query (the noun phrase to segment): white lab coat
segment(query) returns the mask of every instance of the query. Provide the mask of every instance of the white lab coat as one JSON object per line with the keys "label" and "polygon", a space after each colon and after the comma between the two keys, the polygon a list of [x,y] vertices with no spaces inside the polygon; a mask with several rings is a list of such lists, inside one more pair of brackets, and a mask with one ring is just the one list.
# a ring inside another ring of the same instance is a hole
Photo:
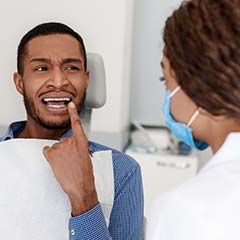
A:
{"label": "white lab coat", "polygon": [[240,132],[232,133],[228,136],[223,145],[219,150],[199,173],[198,175],[174,191],[164,194],[154,202],[147,226],[147,240],[235,240],[240,239]]}

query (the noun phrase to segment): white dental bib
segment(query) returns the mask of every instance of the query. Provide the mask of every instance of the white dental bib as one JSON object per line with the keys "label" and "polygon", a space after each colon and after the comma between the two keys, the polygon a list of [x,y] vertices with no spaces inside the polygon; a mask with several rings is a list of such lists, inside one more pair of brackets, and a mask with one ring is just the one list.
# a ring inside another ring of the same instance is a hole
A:
{"label": "white dental bib", "polygon": [[[43,147],[47,145],[51,146],[56,141],[33,139],[15,139],[6,141],[0,143],[0,239],[23,240],[67,240],[69,235],[68,226],[68,221],[71,215],[71,206],[67,196],[56,179],[48,162],[43,155],[42,151]],[[94,153],[92,159],[96,187],[99,201],[102,207],[107,224],[108,223],[113,205],[114,197],[114,183],[112,159],[112,155],[111,151],[100,151]]]}

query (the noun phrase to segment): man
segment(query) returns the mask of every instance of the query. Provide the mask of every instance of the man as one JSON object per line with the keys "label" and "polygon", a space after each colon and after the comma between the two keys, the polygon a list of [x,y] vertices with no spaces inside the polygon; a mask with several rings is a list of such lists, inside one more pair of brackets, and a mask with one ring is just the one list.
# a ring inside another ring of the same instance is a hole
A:
{"label": "man", "polygon": [[17,66],[18,72],[14,74],[14,82],[17,90],[23,97],[27,115],[27,122],[15,122],[10,125],[7,132],[0,140],[4,141],[15,138],[29,138],[61,140],[51,147],[47,146],[42,150],[48,161],[57,180],[67,195],[71,204],[72,216],[69,221],[69,239],[142,239],[143,211],[143,197],[140,167],[133,159],[113,149],[112,156],[114,176],[114,201],[108,229],[105,221],[94,183],[92,162],[89,156],[89,148],[94,152],[106,150],[110,148],[88,141],[81,126],[78,114],[83,107],[89,76],[86,61],[86,53],[83,41],[80,35],[64,24],[58,23],[46,23],[37,26],[28,32],[22,39],[18,48]]}

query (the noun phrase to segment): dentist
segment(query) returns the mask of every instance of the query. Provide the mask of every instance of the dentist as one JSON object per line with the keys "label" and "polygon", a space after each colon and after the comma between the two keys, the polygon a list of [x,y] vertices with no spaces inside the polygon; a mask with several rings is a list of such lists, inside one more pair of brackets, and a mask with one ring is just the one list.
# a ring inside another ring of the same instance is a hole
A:
{"label": "dentist", "polygon": [[165,81],[166,90],[163,111],[167,125],[175,136],[196,149],[203,150],[210,146],[213,152],[213,157],[199,173],[196,177],[174,190],[161,196],[154,204],[147,228],[147,239],[154,240],[218,240],[239,239],[240,233],[239,225],[240,221],[240,0],[192,0],[183,2],[179,8],[167,19],[164,34],[165,45],[163,58],[161,63]]}

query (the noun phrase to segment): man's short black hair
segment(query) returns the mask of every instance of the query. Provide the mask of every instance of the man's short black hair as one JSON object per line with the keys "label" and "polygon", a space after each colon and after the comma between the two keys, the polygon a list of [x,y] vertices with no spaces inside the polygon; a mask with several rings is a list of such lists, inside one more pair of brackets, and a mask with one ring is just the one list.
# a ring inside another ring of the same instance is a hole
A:
{"label": "man's short black hair", "polygon": [[23,36],[18,47],[17,58],[17,69],[19,74],[22,75],[24,70],[23,63],[24,57],[26,54],[26,46],[29,41],[36,37],[40,36],[44,36],[52,34],[67,34],[75,38],[79,42],[80,46],[80,50],[83,56],[84,60],[84,68],[86,72],[87,66],[87,61],[86,52],[83,40],[81,36],[71,28],[64,24],[56,22],[50,22],[48,23],[44,23],[37,26],[32,29]]}

